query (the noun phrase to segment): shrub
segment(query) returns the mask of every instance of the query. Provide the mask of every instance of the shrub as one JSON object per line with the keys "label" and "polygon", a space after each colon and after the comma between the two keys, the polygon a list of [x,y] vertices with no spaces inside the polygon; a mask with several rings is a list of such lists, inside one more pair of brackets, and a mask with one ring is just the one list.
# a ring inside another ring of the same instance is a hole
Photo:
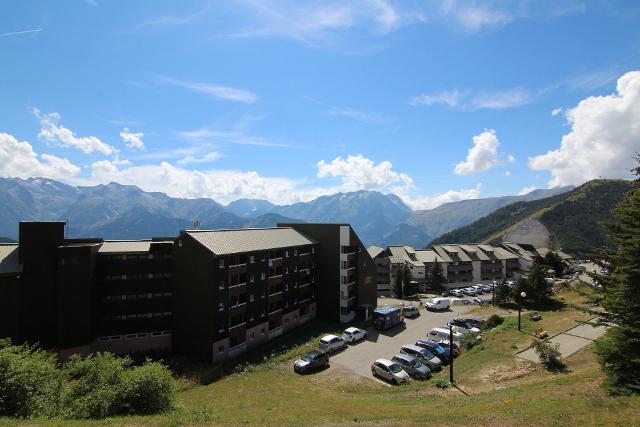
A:
{"label": "shrub", "polygon": [[482,325],[481,328],[483,331],[487,331],[492,329],[500,325],[504,322],[504,318],[503,317],[496,314],[492,314]]}
{"label": "shrub", "polygon": [[532,345],[542,364],[548,371],[564,371],[566,367],[565,363],[562,361],[560,353],[558,349],[558,344],[552,345],[546,342],[539,340],[534,340]]}
{"label": "shrub", "polygon": [[123,408],[125,412],[135,414],[150,414],[162,412],[172,408],[174,403],[175,391],[175,383],[168,369],[162,364],[158,362],[151,362],[147,361],[144,365],[132,368],[126,371],[123,376]]}
{"label": "shrub", "polygon": [[442,378],[439,378],[434,381],[434,384],[437,388],[444,389],[448,388],[450,384],[448,383],[450,382]]}
{"label": "shrub", "polygon": [[0,416],[7,416],[24,418],[39,415],[56,415],[58,411],[59,398],[62,380],[59,370],[57,370],[55,356],[34,346],[23,345],[17,346],[11,345],[8,340],[1,340],[0,345]]}
{"label": "shrub", "polygon": [[462,338],[460,343],[462,348],[466,350],[471,350],[478,342],[478,340],[476,336],[472,333],[467,333],[469,334],[464,334]]}
{"label": "shrub", "polygon": [[109,353],[95,353],[84,359],[73,357],[65,366],[65,371],[70,383],[64,396],[65,416],[75,418],[102,418],[115,415],[136,414],[149,414],[166,410],[172,407],[175,394],[175,384],[168,369],[159,362],[148,362],[138,367],[131,367],[133,361],[127,357],[118,357]]}

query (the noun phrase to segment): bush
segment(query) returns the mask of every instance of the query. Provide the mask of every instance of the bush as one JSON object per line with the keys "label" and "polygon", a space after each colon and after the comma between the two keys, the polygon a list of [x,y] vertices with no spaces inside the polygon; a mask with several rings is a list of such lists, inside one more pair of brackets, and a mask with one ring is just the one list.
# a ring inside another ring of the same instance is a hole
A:
{"label": "bush", "polygon": [[464,334],[462,338],[460,343],[462,348],[466,350],[471,350],[478,342],[477,336],[472,333],[467,333],[469,334]]}
{"label": "bush", "polygon": [[442,378],[439,378],[434,381],[434,384],[437,388],[444,389],[448,388],[450,384],[448,383],[450,382]]}
{"label": "bush", "polygon": [[61,368],[57,367],[56,355],[33,346],[26,345],[14,346],[7,340],[0,340],[0,416],[20,417],[24,418],[35,416],[77,418],[101,418],[118,415],[156,413],[170,409],[173,405],[175,394],[175,383],[169,370],[161,363],[148,361],[140,366],[132,366],[132,360],[127,357],[122,358],[108,353],[96,353],[84,359],[73,357]]}
{"label": "bush", "polygon": [[60,390],[62,386],[62,378],[56,364],[55,356],[43,350],[27,345],[14,346],[7,340],[1,340],[0,345],[0,416],[18,417],[22,418],[40,415],[56,415],[58,410]]}
{"label": "bush", "polygon": [[504,322],[504,318],[503,317],[496,314],[493,314],[482,324],[481,329],[483,331],[487,331],[492,329],[500,325]]}
{"label": "bush", "polygon": [[84,359],[75,356],[64,367],[70,383],[64,397],[65,409],[65,416],[76,418],[103,418],[109,416],[131,414],[149,414],[163,411],[172,407],[175,394],[175,384],[168,369],[160,363],[148,361],[140,367],[131,367],[133,361],[127,357],[117,357],[109,353],[95,353]]}
{"label": "bush", "polygon": [[548,371],[564,371],[566,367],[565,363],[562,361],[560,353],[558,349],[558,344],[552,345],[546,342],[539,340],[534,340],[532,345],[542,364]]}

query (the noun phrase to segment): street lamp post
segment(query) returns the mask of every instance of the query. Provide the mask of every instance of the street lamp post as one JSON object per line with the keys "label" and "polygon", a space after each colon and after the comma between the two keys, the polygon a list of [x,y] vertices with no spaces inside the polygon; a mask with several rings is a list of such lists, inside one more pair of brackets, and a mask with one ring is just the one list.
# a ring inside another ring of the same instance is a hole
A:
{"label": "street lamp post", "polygon": [[524,300],[526,297],[526,291],[525,293],[524,291],[520,293],[520,299],[518,307],[518,330],[521,331],[521,312],[522,304]]}
{"label": "street lamp post", "polygon": [[454,378],[453,365],[454,361],[453,352],[453,336],[452,325],[449,325],[449,341],[450,367],[450,383],[454,385]]}

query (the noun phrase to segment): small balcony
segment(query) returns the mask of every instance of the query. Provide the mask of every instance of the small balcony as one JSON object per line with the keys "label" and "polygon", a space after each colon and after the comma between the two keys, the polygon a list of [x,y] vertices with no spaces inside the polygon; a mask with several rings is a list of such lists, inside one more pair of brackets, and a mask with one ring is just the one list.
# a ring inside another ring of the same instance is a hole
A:
{"label": "small balcony", "polygon": [[354,320],[356,315],[355,311],[350,311],[346,314],[341,314],[340,317],[340,322],[344,323],[348,323]]}

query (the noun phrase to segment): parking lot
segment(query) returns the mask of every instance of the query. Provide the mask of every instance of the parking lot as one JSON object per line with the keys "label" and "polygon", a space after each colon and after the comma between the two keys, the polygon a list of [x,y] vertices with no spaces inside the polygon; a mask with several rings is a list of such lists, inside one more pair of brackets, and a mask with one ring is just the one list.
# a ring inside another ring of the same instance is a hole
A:
{"label": "parking lot", "polygon": [[371,365],[377,358],[385,358],[389,359],[398,352],[401,346],[405,344],[413,344],[419,339],[424,339],[428,337],[428,333],[432,328],[444,326],[447,322],[455,317],[459,317],[478,305],[458,305],[451,306],[450,310],[441,312],[432,312],[421,309],[419,317],[412,319],[405,319],[405,328],[401,325],[385,331],[378,331],[372,327],[368,328],[366,340],[348,346],[348,348],[332,356],[330,360],[331,365],[340,367],[377,381],[371,374]]}

